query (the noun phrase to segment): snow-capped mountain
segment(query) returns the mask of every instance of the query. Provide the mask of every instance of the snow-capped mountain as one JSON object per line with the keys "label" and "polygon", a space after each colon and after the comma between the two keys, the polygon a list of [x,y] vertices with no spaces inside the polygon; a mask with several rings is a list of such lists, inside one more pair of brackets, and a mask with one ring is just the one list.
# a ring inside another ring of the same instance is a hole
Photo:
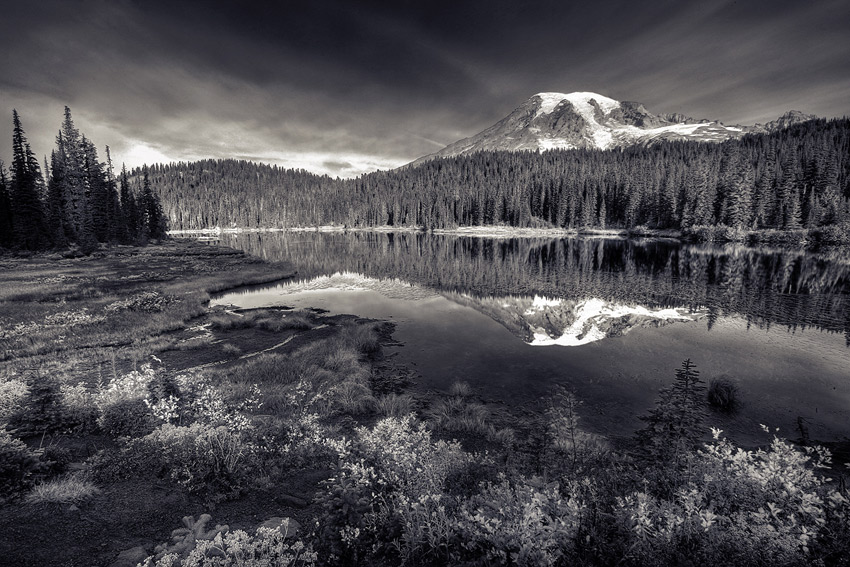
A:
{"label": "snow-capped mountain", "polygon": [[544,92],[534,95],[503,119],[474,136],[460,140],[447,146],[438,152],[418,159],[411,164],[415,165],[437,157],[447,157],[487,150],[516,151],[525,150],[576,149],[605,149],[641,144],[649,144],[659,140],[690,140],[718,142],[753,132],[763,132],[786,127],[794,123],[814,118],[796,111],[789,112],[778,120],[763,126],[727,126],[717,121],[698,120],[679,114],[651,114],[642,104],[635,102],[622,102],[591,92],[560,93]]}

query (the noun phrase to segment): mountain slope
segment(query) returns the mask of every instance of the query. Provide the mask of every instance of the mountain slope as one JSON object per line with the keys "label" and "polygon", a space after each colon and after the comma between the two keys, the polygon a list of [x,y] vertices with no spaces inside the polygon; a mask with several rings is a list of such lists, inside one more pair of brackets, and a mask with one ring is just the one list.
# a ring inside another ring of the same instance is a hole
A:
{"label": "mountain slope", "polygon": [[738,137],[751,132],[768,132],[813,118],[796,111],[789,112],[778,120],[763,126],[727,126],[717,121],[697,120],[678,114],[651,114],[642,104],[635,102],[622,102],[591,92],[560,93],[544,92],[532,96],[505,118],[474,136],[460,140],[435,153],[415,160],[411,165],[416,165],[437,157],[448,157],[482,151],[504,151],[570,149],[604,149],[651,143],[662,140],[690,140],[716,142]]}

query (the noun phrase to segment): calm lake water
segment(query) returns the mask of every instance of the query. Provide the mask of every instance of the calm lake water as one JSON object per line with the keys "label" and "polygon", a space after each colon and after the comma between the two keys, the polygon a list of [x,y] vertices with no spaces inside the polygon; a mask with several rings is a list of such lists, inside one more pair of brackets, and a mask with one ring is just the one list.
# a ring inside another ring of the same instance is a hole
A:
{"label": "calm lake water", "polygon": [[727,246],[687,245],[672,241],[587,238],[547,239],[493,239],[407,233],[306,233],[225,235],[220,242],[269,260],[290,260],[300,272],[287,283],[236,290],[213,299],[215,303],[251,307],[281,305],[318,308],[393,321],[397,324],[395,336],[404,346],[391,348],[397,362],[419,372],[418,388],[445,390],[455,381],[467,381],[482,398],[514,406],[534,406],[558,384],[568,385],[584,402],[582,421],[588,429],[611,435],[628,435],[642,424],[637,418],[652,406],[659,388],[672,382],[675,369],[688,357],[696,364],[704,381],[723,374],[737,380],[742,406],[734,416],[715,415],[711,420],[743,443],[761,443],[767,439],[758,424],[780,428],[780,435],[798,437],[797,422],[802,417],[812,438],[825,441],[847,440],[850,426],[850,252],[811,253]]}

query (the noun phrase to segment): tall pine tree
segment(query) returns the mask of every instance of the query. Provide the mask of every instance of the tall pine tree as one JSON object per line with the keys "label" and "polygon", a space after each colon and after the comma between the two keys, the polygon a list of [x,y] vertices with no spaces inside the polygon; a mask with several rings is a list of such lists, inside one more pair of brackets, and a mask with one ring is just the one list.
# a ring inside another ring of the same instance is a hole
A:
{"label": "tall pine tree", "polygon": [[7,248],[12,245],[14,235],[12,218],[11,201],[9,193],[9,184],[4,165],[0,160],[0,247]]}
{"label": "tall pine tree", "polygon": [[40,191],[43,186],[43,181],[38,163],[27,141],[17,111],[13,109],[13,150],[10,197],[13,222],[14,246],[31,251],[47,248],[51,242],[46,228]]}

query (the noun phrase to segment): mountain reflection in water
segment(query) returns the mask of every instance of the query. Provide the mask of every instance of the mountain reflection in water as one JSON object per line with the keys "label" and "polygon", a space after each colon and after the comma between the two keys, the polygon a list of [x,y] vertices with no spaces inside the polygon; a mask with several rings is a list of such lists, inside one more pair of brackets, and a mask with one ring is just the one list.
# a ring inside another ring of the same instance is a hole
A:
{"label": "mountain reflection in water", "polygon": [[287,233],[222,235],[222,242],[268,260],[289,260],[296,266],[302,279],[342,272],[358,273],[374,279],[397,279],[443,292],[455,292],[475,298],[542,297],[578,302],[596,300],[623,306],[640,306],[651,311],[672,309],[703,313],[710,329],[720,316],[738,315],[757,327],[783,326],[793,331],[811,328],[844,334],[850,346],[850,252],[843,250],[820,253],[792,250],[753,249],[735,245],[688,245],[672,241],[587,238],[543,239],[492,239],[418,233],[384,233],[362,232],[340,233],[307,232]]}

